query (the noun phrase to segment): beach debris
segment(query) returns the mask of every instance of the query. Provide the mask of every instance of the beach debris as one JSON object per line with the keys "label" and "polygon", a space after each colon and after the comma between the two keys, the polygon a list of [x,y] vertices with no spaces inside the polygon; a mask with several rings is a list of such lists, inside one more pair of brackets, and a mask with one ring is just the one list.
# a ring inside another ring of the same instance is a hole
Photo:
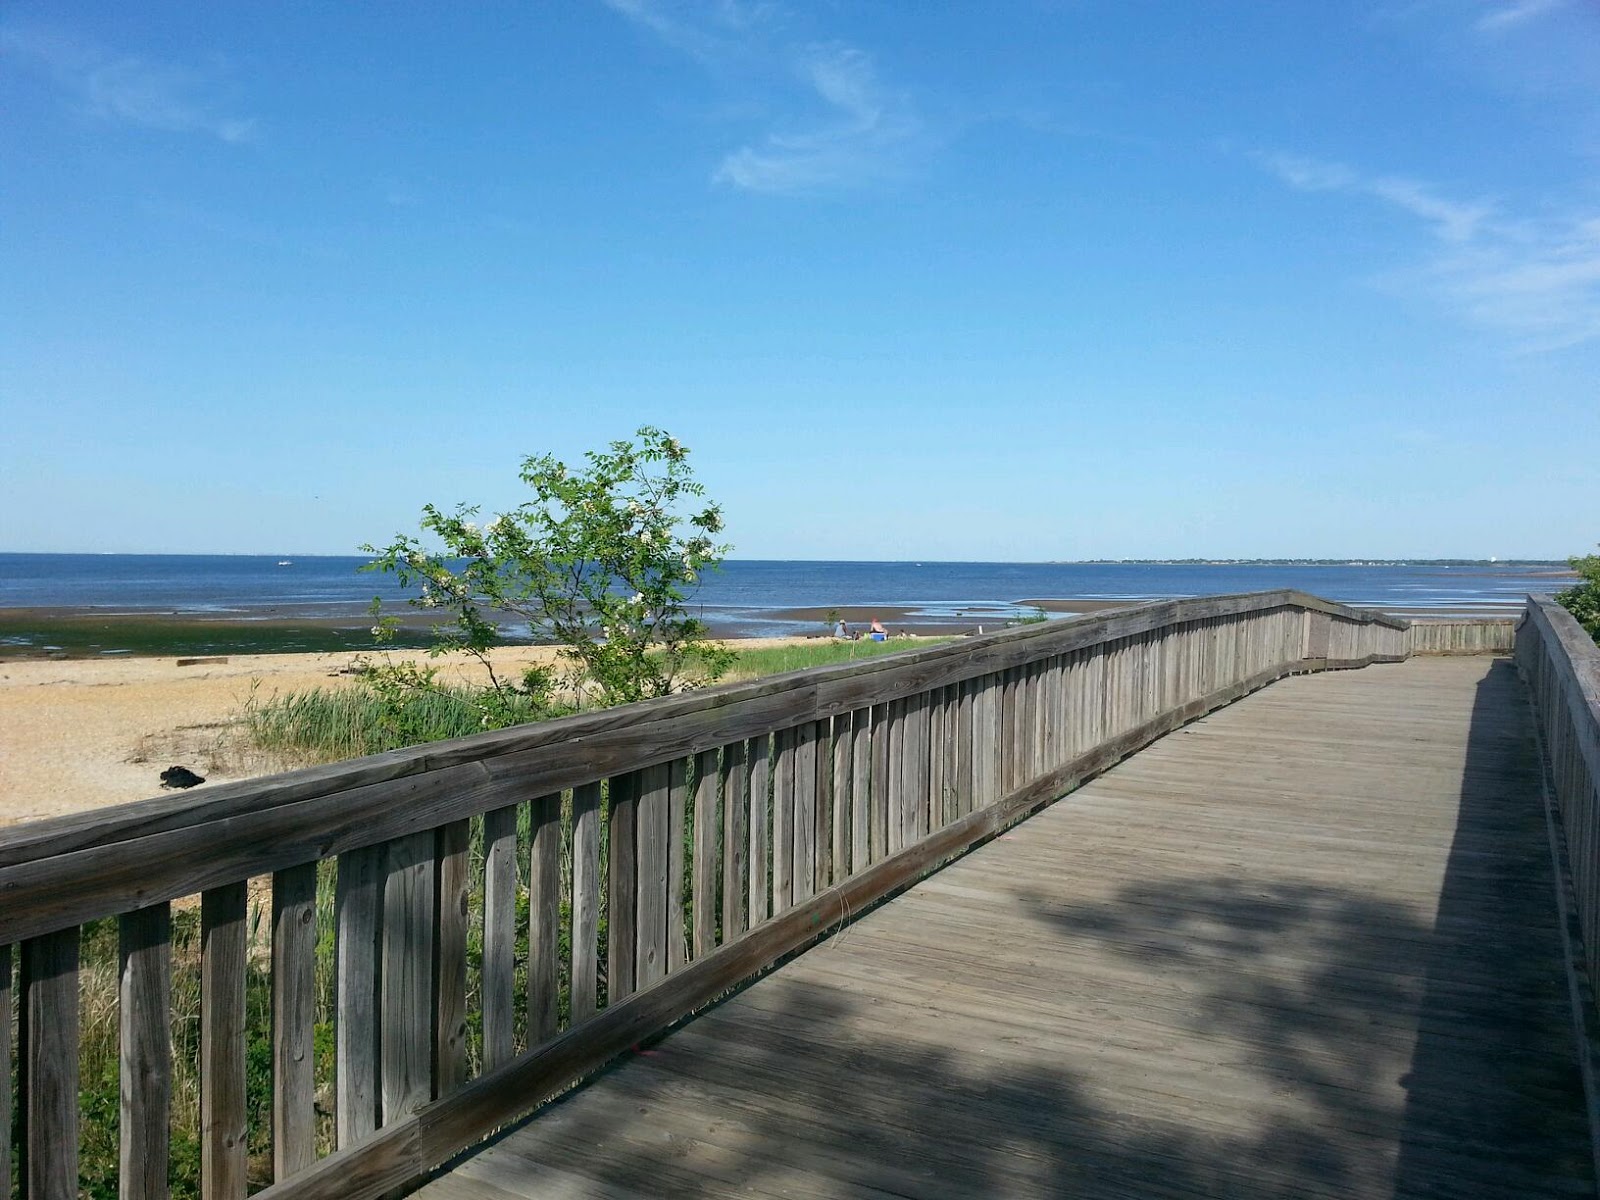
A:
{"label": "beach debris", "polygon": [[204,783],[205,779],[183,766],[173,765],[160,773],[161,786],[165,789],[187,789]]}
{"label": "beach debris", "polygon": [[228,664],[229,658],[225,656],[202,656],[200,657],[193,657],[177,658],[175,666],[184,666],[208,664]]}

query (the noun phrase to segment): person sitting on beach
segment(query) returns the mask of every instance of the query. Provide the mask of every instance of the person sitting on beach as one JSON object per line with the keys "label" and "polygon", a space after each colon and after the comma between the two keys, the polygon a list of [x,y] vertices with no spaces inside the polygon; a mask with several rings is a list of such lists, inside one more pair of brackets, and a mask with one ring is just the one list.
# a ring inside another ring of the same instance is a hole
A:
{"label": "person sitting on beach", "polygon": [[870,632],[870,638],[875,641],[883,641],[887,640],[887,631],[879,619],[875,616],[871,619]]}
{"label": "person sitting on beach", "polygon": [[841,618],[837,621],[834,634],[837,639],[848,640],[850,636],[848,626],[844,620]]}

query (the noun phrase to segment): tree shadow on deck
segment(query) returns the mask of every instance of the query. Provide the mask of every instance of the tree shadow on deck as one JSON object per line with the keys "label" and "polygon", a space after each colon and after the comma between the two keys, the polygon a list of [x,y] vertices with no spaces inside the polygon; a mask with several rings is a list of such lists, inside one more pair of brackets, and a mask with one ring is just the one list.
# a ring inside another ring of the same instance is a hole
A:
{"label": "tree shadow on deck", "polygon": [[[1284,869],[1277,877],[1177,877],[1157,866],[1130,878],[1103,901],[1068,905],[1017,889],[992,969],[927,937],[898,946],[870,987],[847,972],[780,972],[637,1054],[463,1164],[463,1177],[495,1181],[498,1196],[815,1196],[1140,1198],[1526,1197],[1589,1194],[1588,1146],[1555,930],[1550,872],[1527,729],[1515,678],[1498,663],[1480,685],[1452,847],[1436,920],[1419,920],[1415,910]],[[1071,957],[1101,966],[1095,982],[1083,984],[1029,962]],[[959,1036],[988,1017],[994,1027],[980,1043]]]}
{"label": "tree shadow on deck", "polygon": [[[1039,916],[1070,937],[1089,937],[1160,973],[1190,999],[1184,1026],[1218,1047],[1236,1046],[1245,1056],[1232,1060],[1303,1114],[1291,1130],[1306,1193],[1324,1185],[1341,1194],[1406,1197],[1524,1197],[1594,1195],[1590,1146],[1556,920],[1555,897],[1531,732],[1514,667],[1502,660],[1491,665],[1475,696],[1455,829],[1434,921],[1426,924],[1407,908],[1341,887],[1286,878],[1265,884],[1227,878],[1129,881],[1107,904],[1067,909],[1040,905]],[[1280,1130],[1241,1148],[1258,1165],[1285,1164]]]}
{"label": "tree shadow on deck", "polygon": [[1459,816],[1441,889],[1438,914],[1425,960],[1416,1047],[1409,1076],[1395,1194],[1404,1196],[1438,1194],[1433,1180],[1434,1148],[1442,1141],[1470,1144],[1527,1170],[1526,1194],[1594,1195],[1593,1154],[1565,971],[1552,862],[1540,783],[1541,772],[1526,692],[1510,659],[1496,659],[1477,688],[1462,783]]}

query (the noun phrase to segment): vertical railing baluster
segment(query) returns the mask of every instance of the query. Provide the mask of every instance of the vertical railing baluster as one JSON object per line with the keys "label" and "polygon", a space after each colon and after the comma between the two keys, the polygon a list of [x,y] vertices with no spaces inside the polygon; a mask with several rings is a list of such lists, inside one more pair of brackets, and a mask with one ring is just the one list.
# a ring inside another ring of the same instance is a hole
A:
{"label": "vertical railing baluster", "polygon": [[850,870],[852,874],[863,871],[872,863],[871,832],[872,709],[857,709],[850,714],[851,722],[851,821]]}
{"label": "vertical railing baluster", "polygon": [[514,1052],[515,970],[518,875],[517,858],[517,825],[520,806],[513,804],[488,811],[483,817],[484,889],[479,982],[483,1064],[487,1071],[510,1060]]}
{"label": "vertical railing baluster", "polygon": [[831,834],[830,855],[831,871],[824,882],[831,885],[843,882],[851,873],[851,848],[853,832],[853,815],[851,805],[851,775],[853,746],[852,713],[844,712],[834,717],[832,724],[832,752],[830,797],[831,807],[830,830]]}
{"label": "vertical railing baluster", "polygon": [[[719,860],[719,831],[723,823],[718,808],[721,775],[718,750],[701,751],[695,758],[696,778],[694,796],[692,874],[692,891],[693,957],[699,959],[716,948],[718,896],[725,881]],[[724,905],[724,921],[733,905]],[[725,929],[724,940],[730,940],[731,934]],[[728,845],[735,844],[731,836]]]}
{"label": "vertical railing baluster", "polygon": [[769,804],[771,751],[768,737],[764,735],[748,741],[749,798],[748,851],[749,884],[748,889],[749,923],[752,927],[766,920],[771,913],[769,876]]}
{"label": "vertical railing baluster", "polygon": [[745,933],[749,921],[749,906],[746,894],[748,875],[750,792],[747,747],[745,741],[738,741],[724,748],[721,766],[721,788],[723,801],[722,916],[724,945]]}
{"label": "vertical railing baluster", "polygon": [[[669,764],[668,801],[666,973],[670,973],[685,964],[690,957],[691,939],[685,907],[686,884],[692,886],[696,860],[692,851],[688,856],[688,868],[691,878],[686,881],[686,842],[698,828],[698,804],[695,812],[696,822],[693,831],[689,825],[689,770],[692,759],[678,758]],[[716,758],[713,752],[712,761],[714,771]]]}
{"label": "vertical railing baluster", "polygon": [[905,744],[907,698],[889,701],[888,712],[886,784],[888,815],[887,847],[889,854],[899,853],[906,845]]}
{"label": "vertical railing baluster", "polygon": [[314,982],[316,933],[315,910],[317,864],[313,862],[277,871],[272,878],[272,948],[271,953],[273,1178],[280,1181],[315,1161],[314,1066]]}
{"label": "vertical railing baluster", "polygon": [[797,731],[791,728],[777,731],[773,738],[771,834],[772,912],[776,916],[789,908],[793,901],[794,818],[794,766]]}
{"label": "vertical railing baluster", "polygon": [[818,744],[816,722],[807,722],[795,729],[794,744],[791,840],[792,856],[790,880],[790,898],[793,903],[802,903],[813,895],[816,857],[816,819],[818,807],[817,780]]}
{"label": "vertical railing baluster", "polygon": [[335,896],[336,959],[335,1037],[335,1130],[337,1146],[343,1149],[373,1132],[377,1126],[379,1105],[378,1024],[378,981],[384,854],[381,846],[348,851],[338,857]]}
{"label": "vertical railing baluster", "polygon": [[889,852],[888,840],[890,787],[889,783],[890,741],[890,716],[892,705],[885,703],[871,707],[870,750],[870,778],[871,862],[881,861]]}
{"label": "vertical railing baluster", "polygon": [[833,855],[832,818],[833,814],[833,792],[832,785],[833,769],[832,721],[826,719],[813,723],[816,745],[814,771],[814,807],[813,816],[811,890],[813,894],[824,890],[831,882]]}
{"label": "vertical railing baluster", "polygon": [[636,986],[636,900],[637,892],[636,813],[638,782],[636,773],[611,777],[608,789],[607,1005],[614,1004],[632,993]]}
{"label": "vertical railing baluster", "polygon": [[561,792],[554,792],[535,798],[530,804],[529,887],[529,955],[527,971],[527,1045],[532,1048],[553,1038],[559,1030],[559,996],[561,912]]}
{"label": "vertical railing baluster", "polygon": [[386,1125],[414,1112],[432,1099],[432,1077],[434,998],[432,994],[436,907],[435,902],[434,835],[431,830],[396,838],[387,843],[382,928],[382,953],[380,987],[380,1069],[382,1122]]}
{"label": "vertical railing baluster", "polygon": [[80,932],[77,926],[22,942],[21,1106],[24,1195],[30,1200],[75,1200],[78,1194],[79,1118],[79,962]]}
{"label": "vertical railing baluster", "polygon": [[246,1074],[245,1049],[245,996],[248,942],[246,881],[242,881],[205,891],[201,903],[202,949],[201,1054],[200,1077],[201,1119],[201,1196],[206,1200],[243,1200],[247,1191]]}
{"label": "vertical railing baluster", "polygon": [[670,809],[669,769],[666,763],[640,770],[636,818],[637,862],[636,952],[635,971],[636,986],[642,989],[665,977],[666,971],[667,909]]}
{"label": "vertical railing baluster", "polygon": [[467,1082],[467,990],[470,874],[469,869],[470,821],[464,819],[448,823],[435,830],[435,878],[436,928],[432,992],[434,1004],[434,1049],[433,1096],[438,1097],[449,1094]]}
{"label": "vertical railing baluster", "polygon": [[[120,1130],[119,1200],[164,1200],[168,1195],[169,1136],[172,1059],[170,1012],[171,982],[171,928],[170,905],[162,903],[122,915],[119,921]],[[4,1022],[4,1036],[9,1044],[9,1021]]]}
{"label": "vertical railing baluster", "polygon": [[593,1015],[597,1011],[598,935],[600,903],[600,816],[601,786],[597,781],[574,787],[572,795],[573,850],[571,911],[572,915],[570,986],[570,1022],[575,1025]]}

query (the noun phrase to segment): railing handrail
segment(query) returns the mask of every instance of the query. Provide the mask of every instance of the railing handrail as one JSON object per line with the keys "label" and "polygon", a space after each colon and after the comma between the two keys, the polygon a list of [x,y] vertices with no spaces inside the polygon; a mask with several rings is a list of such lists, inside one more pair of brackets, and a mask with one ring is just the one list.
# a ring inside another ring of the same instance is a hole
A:
{"label": "railing handrail", "polygon": [[1357,609],[1290,589],[1147,602],[1066,621],[1011,628],[885,657],[809,668],[493,731],[215,786],[202,793],[160,796],[0,828],[0,867],[223,819],[265,807],[294,803],[455,766],[464,761],[498,757],[609,732],[619,727],[657,723],[751,700],[813,687],[820,690],[849,679],[877,676],[892,682],[953,660],[970,660],[970,670],[952,675],[948,683],[1016,664],[1003,651],[1020,643],[1044,642],[1053,654],[1144,631],[1178,620],[1192,620],[1288,605],[1397,629],[1408,629],[1411,622],[1378,611]]}
{"label": "railing handrail", "polygon": [[1568,669],[1561,673],[1570,712],[1576,717],[1587,713],[1591,736],[1580,740],[1579,745],[1596,777],[1600,779],[1600,646],[1584,629],[1573,614],[1547,594],[1529,594],[1522,622],[1532,622],[1547,644],[1561,649],[1561,663]]}
{"label": "railing handrail", "polygon": [[0,944],[408,835],[508,803],[510,789],[525,797],[660,763],[783,726],[813,720],[1177,623],[1289,607],[1335,615],[1347,621],[1405,630],[1410,622],[1285,590],[1153,602],[1070,621],[1012,629],[881,659],[809,669],[316,767],[220,786],[206,795],[156,798],[0,830]]}

